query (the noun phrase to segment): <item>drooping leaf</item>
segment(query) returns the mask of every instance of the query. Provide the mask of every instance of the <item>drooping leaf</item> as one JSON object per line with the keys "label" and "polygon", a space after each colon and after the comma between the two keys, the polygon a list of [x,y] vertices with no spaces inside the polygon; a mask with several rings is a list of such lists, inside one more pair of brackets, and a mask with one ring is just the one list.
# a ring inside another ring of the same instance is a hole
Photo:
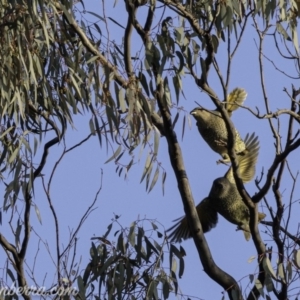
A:
{"label": "drooping leaf", "polygon": [[112,228],[113,224],[114,223],[112,223],[108,225],[107,230],[103,237],[103,238],[107,238],[107,237],[109,234]]}
{"label": "drooping leaf", "polygon": [[179,100],[179,95],[182,87],[181,85],[181,81],[178,75],[174,75],[172,79],[173,79],[173,83],[175,91],[176,97],[176,101],[178,106]]}
{"label": "drooping leaf", "polygon": [[121,144],[114,153],[105,163],[105,164],[115,159],[116,157],[117,159],[117,157],[120,153],[122,149],[122,148]]}
{"label": "drooping leaf", "polygon": [[179,118],[179,112],[177,112],[172,124],[173,129],[174,129],[177,122]]}
{"label": "drooping leaf", "polygon": [[177,56],[179,60],[179,67],[177,68],[177,72],[180,74],[182,72],[184,65],[184,58],[181,52],[180,51],[176,51],[175,53]]}
{"label": "drooping leaf", "polygon": [[300,250],[294,250],[293,255],[293,262],[296,267],[296,268],[300,269]]}
{"label": "drooping leaf", "polygon": [[42,224],[42,220],[40,212],[37,205],[34,205],[35,211],[38,219],[40,223],[41,224]]}
{"label": "drooping leaf", "polygon": [[256,279],[255,282],[255,286],[259,292],[262,297],[264,297],[264,295],[263,286],[259,280],[260,279]]}
{"label": "drooping leaf", "polygon": [[126,252],[126,247],[125,243],[126,244],[124,239],[123,236],[123,232],[121,232],[118,238],[117,247],[118,250],[121,251],[122,254],[125,254]]}
{"label": "drooping leaf", "polygon": [[166,176],[167,176],[166,172],[164,171],[162,174],[162,192],[164,196],[165,186]]}
{"label": "drooping leaf", "polygon": [[139,72],[139,78],[142,85],[148,97],[150,96],[149,88],[148,85],[146,78],[146,76],[141,72]]}
{"label": "drooping leaf", "polygon": [[276,28],[277,32],[281,34],[286,40],[291,41],[291,39],[286,31],[283,27],[280,22],[277,22],[276,24]]}
{"label": "drooping leaf", "polygon": [[123,29],[127,29],[125,27],[121,25],[121,24],[111,17],[108,17],[108,19],[109,19],[117,25]]}
{"label": "drooping leaf", "polygon": [[151,184],[149,188],[148,192],[149,194],[155,185],[158,179],[159,175],[159,166],[157,166],[156,170],[153,177]]}
{"label": "drooping leaf", "polygon": [[265,285],[267,292],[272,292],[274,288],[273,282],[271,276],[268,274],[266,274],[265,283]]}
{"label": "drooping leaf", "polygon": [[166,279],[163,283],[163,294],[164,300],[168,299],[169,298],[170,290],[171,289],[169,284],[167,280]]}
{"label": "drooping leaf", "polygon": [[129,241],[133,248],[136,244],[135,243],[135,222],[133,222],[130,227],[128,238]]}
{"label": "drooping leaf", "polygon": [[141,183],[142,183],[145,177],[148,173],[150,169],[150,167],[152,164],[153,156],[150,155],[150,152],[147,157],[147,158],[143,172],[140,182]]}
{"label": "drooping leaf", "polygon": [[263,267],[266,273],[267,272],[272,278],[277,279],[276,275],[274,271],[270,261],[268,257],[264,257],[263,260]]}
{"label": "drooping leaf", "polygon": [[288,281],[291,281],[293,274],[292,265],[291,261],[288,261],[287,264],[286,268],[287,272],[287,275]]}
{"label": "drooping leaf", "polygon": [[285,273],[283,268],[283,264],[281,263],[279,263],[277,267],[277,277],[281,278],[282,282],[285,283],[286,283],[285,280]]}
{"label": "drooping leaf", "polygon": [[103,17],[99,15],[94,12],[90,11],[86,11],[86,13],[88,13],[94,16],[104,22],[106,22],[104,18]]}

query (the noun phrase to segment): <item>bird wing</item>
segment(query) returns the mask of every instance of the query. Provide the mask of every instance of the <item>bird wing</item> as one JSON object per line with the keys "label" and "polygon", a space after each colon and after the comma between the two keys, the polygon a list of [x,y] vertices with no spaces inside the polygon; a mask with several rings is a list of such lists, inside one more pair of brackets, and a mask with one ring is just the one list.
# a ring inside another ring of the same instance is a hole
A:
{"label": "bird wing", "polygon": [[[202,229],[204,233],[209,231],[217,225],[218,219],[218,215],[211,203],[209,198],[207,197],[201,201],[196,207],[197,212],[201,223]],[[186,216],[184,216],[173,221],[177,222],[165,232],[169,232],[168,237],[171,242],[180,242],[182,238],[184,240],[191,238],[191,234]]]}
{"label": "bird wing", "polygon": [[[247,134],[245,139],[245,143],[247,151],[244,155],[239,155],[237,156],[239,167],[240,176],[244,183],[246,183],[252,180],[255,174],[255,166],[257,161],[259,150],[259,141],[257,135],[256,137],[254,132],[252,135]],[[235,181],[233,175],[232,167],[231,166],[225,175],[225,176],[230,182],[235,184]]]}
{"label": "bird wing", "polygon": [[230,116],[231,114],[231,113],[239,108],[239,106],[243,104],[247,96],[247,92],[242,88],[235,88],[227,97],[226,104],[226,108]]}

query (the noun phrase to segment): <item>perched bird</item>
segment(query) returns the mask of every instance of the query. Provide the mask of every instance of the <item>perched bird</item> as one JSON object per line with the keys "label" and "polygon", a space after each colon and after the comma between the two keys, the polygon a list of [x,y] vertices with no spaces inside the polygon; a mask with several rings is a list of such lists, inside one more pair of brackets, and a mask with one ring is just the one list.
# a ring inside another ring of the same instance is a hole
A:
{"label": "perched bird", "polygon": [[[211,204],[219,214],[221,214],[225,219],[234,224],[238,226],[239,229],[243,230],[244,235],[247,242],[251,237],[250,229],[249,227],[250,217],[250,213],[248,208],[242,199],[238,191],[233,175],[231,167],[224,177],[218,178],[214,181],[210,192],[209,197]],[[263,219],[267,216],[263,213],[258,212],[258,220],[259,222]],[[251,176],[252,170],[248,170],[251,172],[245,174],[245,177],[242,177],[243,181]],[[251,154],[250,149],[248,153],[243,158]],[[251,161],[255,160],[254,164],[255,166],[257,156]],[[243,168],[241,161],[239,168]]]}
{"label": "perched bird", "polygon": [[[210,147],[214,151],[218,153],[222,156],[224,162],[229,162],[230,160],[228,154],[227,146],[228,142],[228,134],[227,130],[226,125],[222,117],[221,113],[218,109],[214,110],[208,110],[202,107],[197,107],[190,112],[191,115],[193,115],[197,122],[197,126],[200,134]],[[228,95],[225,107],[229,115],[231,116],[232,112],[238,108],[243,103],[246,98],[247,94],[245,90],[240,88],[236,88]],[[241,138],[237,130],[235,128],[235,150],[237,154],[245,155],[247,150],[244,142]]]}
{"label": "perched bird", "polygon": [[[231,182],[228,178],[224,177],[223,178],[219,178],[214,181],[209,196],[210,201],[218,212],[220,214],[227,220],[232,223],[238,226],[239,229],[243,230],[244,235],[247,242],[251,237],[250,229],[249,227],[250,217],[250,213],[248,208],[242,199],[240,195],[236,186],[235,182]],[[258,212],[258,220],[259,222],[264,219],[266,215],[263,213]]]}
{"label": "perched bird", "polygon": [[[197,211],[202,227],[204,233],[209,231],[216,226],[218,219],[218,213],[230,222],[236,225],[243,230],[246,239],[249,240],[251,236],[249,226],[250,215],[248,207],[244,203],[237,189],[233,175],[231,166],[224,176],[215,180],[214,181],[209,195],[196,206]],[[255,174],[255,166],[257,161],[259,146],[258,138],[253,133],[251,136],[247,135],[245,139],[245,143],[248,151],[244,156],[238,156],[238,160],[240,176],[244,183],[246,183],[252,180]],[[186,216],[175,220],[177,223],[167,230],[169,239],[172,242],[178,242],[182,239],[187,239],[191,237]],[[266,216],[260,212],[258,218],[260,221]]]}

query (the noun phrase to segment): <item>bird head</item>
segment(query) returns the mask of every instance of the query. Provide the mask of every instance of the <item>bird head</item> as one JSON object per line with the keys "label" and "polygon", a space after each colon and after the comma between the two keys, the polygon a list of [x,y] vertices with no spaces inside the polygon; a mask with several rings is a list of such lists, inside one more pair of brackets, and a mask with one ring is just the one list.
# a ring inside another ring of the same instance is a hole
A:
{"label": "bird head", "polygon": [[222,177],[214,180],[211,190],[209,194],[209,197],[214,198],[224,198],[228,195],[229,195],[232,185],[232,184],[226,177]]}
{"label": "bird head", "polygon": [[209,120],[210,116],[211,116],[211,112],[208,110],[202,107],[197,107],[193,109],[190,113],[197,121],[205,121]]}

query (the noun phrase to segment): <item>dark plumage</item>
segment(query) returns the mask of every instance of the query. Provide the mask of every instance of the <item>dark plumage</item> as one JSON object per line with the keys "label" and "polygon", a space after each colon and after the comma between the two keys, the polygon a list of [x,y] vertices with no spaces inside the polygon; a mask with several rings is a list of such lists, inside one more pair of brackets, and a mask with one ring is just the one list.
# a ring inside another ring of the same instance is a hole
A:
{"label": "dark plumage", "polygon": [[[209,195],[196,206],[197,211],[202,227],[204,234],[216,226],[218,219],[218,213],[230,222],[238,226],[242,229],[247,240],[251,237],[249,227],[249,211],[238,192],[233,175],[231,166],[224,176],[215,180],[214,181]],[[258,155],[259,145],[258,139],[253,133],[251,136],[247,135],[245,141],[246,146],[249,151],[243,156],[238,157],[240,176],[244,183],[246,183],[252,180],[255,174],[255,167]],[[187,239],[191,237],[186,216],[176,220],[177,223],[167,230],[169,239],[172,242],[179,242],[183,239]],[[262,220],[266,216],[259,212],[259,220]]]}
{"label": "dark plumage", "polygon": [[[197,212],[200,220],[203,232],[205,233],[209,231],[216,226],[218,220],[218,216],[217,212],[212,205],[212,203],[208,197],[200,202],[196,207]],[[174,220],[175,224],[166,231],[169,232],[168,237],[171,242],[180,242],[182,238],[184,240],[191,238],[191,234],[189,229],[187,220],[186,216]]]}
{"label": "dark plumage", "polygon": [[[248,207],[246,206],[241,197],[236,186],[235,182],[231,182],[228,178],[224,177],[215,180],[209,194],[209,198],[211,203],[216,211],[220,214],[227,220],[232,223],[238,226],[238,228],[243,230],[244,235],[247,241],[251,238],[250,227],[249,229],[250,213]],[[258,220],[260,221],[265,218],[265,214],[258,212]]]}

